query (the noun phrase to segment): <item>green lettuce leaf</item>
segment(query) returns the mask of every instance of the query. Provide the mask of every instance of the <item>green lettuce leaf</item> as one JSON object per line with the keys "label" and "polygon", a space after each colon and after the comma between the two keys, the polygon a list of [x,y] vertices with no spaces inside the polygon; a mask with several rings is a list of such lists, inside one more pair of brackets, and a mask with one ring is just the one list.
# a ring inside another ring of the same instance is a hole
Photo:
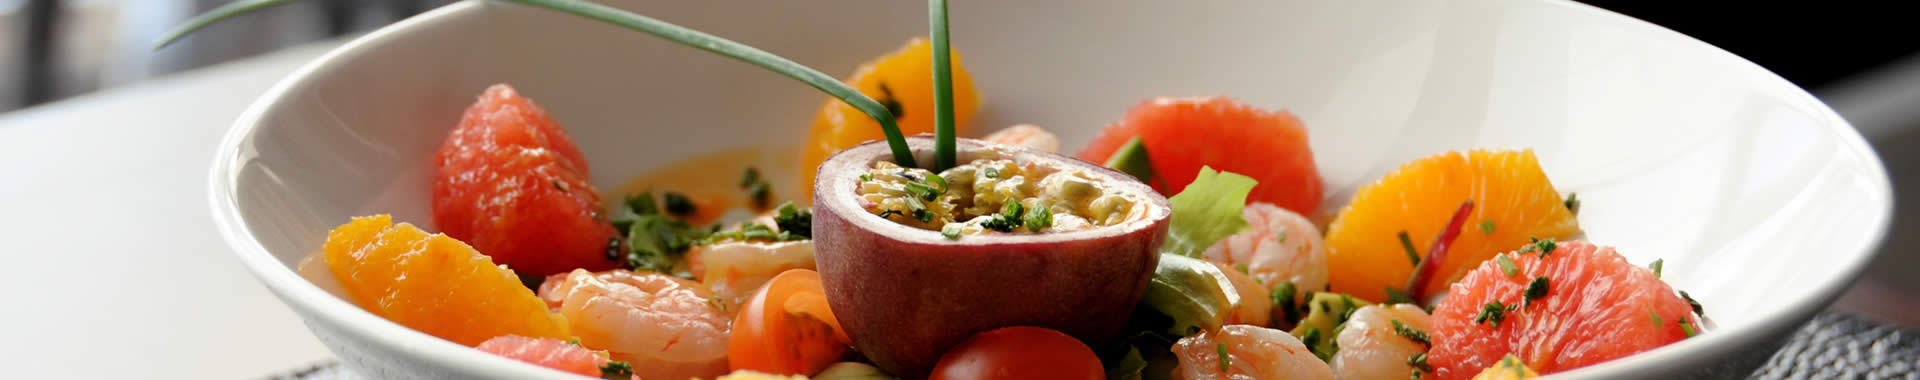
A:
{"label": "green lettuce leaf", "polygon": [[1258,182],[1250,177],[1233,173],[1216,171],[1208,167],[1202,167],[1194,181],[1179,193],[1169,199],[1172,209],[1168,234],[1162,252],[1198,258],[1212,244],[1231,235],[1248,230],[1250,226],[1243,218],[1242,213],[1248,195]]}

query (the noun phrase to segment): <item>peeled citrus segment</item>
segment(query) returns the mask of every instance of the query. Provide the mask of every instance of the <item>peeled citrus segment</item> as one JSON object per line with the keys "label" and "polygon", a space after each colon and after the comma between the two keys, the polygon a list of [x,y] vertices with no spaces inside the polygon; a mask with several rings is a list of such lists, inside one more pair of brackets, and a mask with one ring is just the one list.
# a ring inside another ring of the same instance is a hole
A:
{"label": "peeled citrus segment", "polygon": [[409,223],[393,224],[388,214],[356,218],[330,232],[324,248],[327,265],[354,303],[375,314],[410,328],[472,347],[496,336],[517,335],[528,337],[566,339],[570,337],[563,318],[549,311],[546,305],[524,286],[511,270],[494,264],[491,259],[462,242],[439,234],[430,235]]}
{"label": "peeled citrus segment", "polygon": [[[866,95],[897,111],[896,122],[904,136],[934,132],[934,106],[930,42],[923,38],[913,38],[901,49],[862,65],[845,82]],[[804,194],[794,199],[811,199],[811,189],[818,165],[830,155],[863,142],[884,139],[880,125],[867,115],[838,99],[828,99],[814,119],[803,150],[802,174]],[[951,57],[953,107],[956,135],[969,137],[970,123],[982,101],[962,63],[960,53],[954,48]]]}
{"label": "peeled citrus segment", "polygon": [[[1514,268],[1511,276],[1499,261],[1484,262],[1451,287],[1448,297],[1435,308],[1429,327],[1433,345],[1427,356],[1439,379],[1467,379],[1489,367],[1501,366],[1500,360],[1510,354],[1518,359],[1520,365],[1547,375],[1639,353],[1684,339],[1699,327],[1688,303],[1649,269],[1633,264],[1612,249],[1577,241],[1559,243],[1542,257],[1538,249],[1507,254]],[[1537,293],[1528,294],[1538,281]]]}
{"label": "peeled citrus segment", "polygon": [[1155,174],[1147,182],[1163,195],[1177,194],[1195,180],[1202,166],[1258,179],[1259,184],[1248,197],[1249,201],[1272,203],[1302,215],[1315,215],[1322,201],[1323,184],[1309,146],[1308,134],[1302,121],[1286,110],[1265,110],[1224,97],[1162,97],[1145,100],[1129,109],[1122,119],[1108,126],[1076,154],[1078,159],[1098,163],[1107,162],[1133,138],[1140,138]]}
{"label": "peeled citrus segment", "polygon": [[1530,238],[1567,238],[1579,230],[1577,221],[1548,179],[1531,150],[1516,151],[1474,150],[1466,153],[1450,152],[1413,161],[1356,192],[1353,201],[1343,208],[1329,228],[1326,241],[1331,290],[1378,302],[1386,300],[1386,287],[1405,287],[1414,267],[1397,235],[1406,231],[1415,249],[1426,250],[1465,200],[1475,202],[1464,231],[1450,244],[1446,257],[1425,289],[1425,295],[1438,293],[1483,261],[1500,252],[1512,251],[1530,242]]}

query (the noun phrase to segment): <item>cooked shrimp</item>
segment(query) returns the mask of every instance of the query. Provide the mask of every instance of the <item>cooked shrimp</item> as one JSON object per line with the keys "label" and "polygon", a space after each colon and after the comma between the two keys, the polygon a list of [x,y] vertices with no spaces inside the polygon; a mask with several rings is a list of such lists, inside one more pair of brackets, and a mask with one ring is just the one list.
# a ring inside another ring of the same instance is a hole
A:
{"label": "cooked shrimp", "polygon": [[[1208,331],[1180,339],[1172,349],[1178,360],[1175,377],[1188,380],[1209,379],[1334,379],[1333,373],[1328,365],[1313,354],[1297,339],[1285,331],[1249,325],[1229,325],[1214,331]],[[1226,358],[1220,357],[1224,351]]]}
{"label": "cooked shrimp", "polygon": [[1059,140],[1055,135],[1040,127],[1030,124],[1019,124],[987,135],[983,140],[989,142],[1008,145],[1018,146],[1051,153],[1059,153]]}
{"label": "cooked shrimp", "polygon": [[770,241],[724,241],[692,248],[687,255],[689,269],[694,276],[727,303],[728,310],[735,310],[739,304],[746,302],[764,284],[780,273],[790,269],[815,269],[814,251],[810,240],[776,242]]}
{"label": "cooked shrimp", "polygon": [[1309,291],[1321,291],[1328,285],[1328,266],[1323,239],[1318,229],[1307,219],[1286,209],[1265,202],[1254,202],[1243,208],[1243,216],[1250,225],[1250,230],[1224,238],[1207,249],[1204,254],[1208,260],[1229,266],[1244,265],[1251,276],[1267,287],[1274,288],[1290,281],[1298,291],[1296,298],[1300,298]]}
{"label": "cooked shrimp", "polygon": [[1407,379],[1414,368],[1407,363],[1410,357],[1427,351],[1427,345],[1397,333],[1393,325],[1394,320],[1412,330],[1424,334],[1429,324],[1429,315],[1418,307],[1406,304],[1398,304],[1389,306],[1368,305],[1356,310],[1345,324],[1336,339],[1339,349],[1331,362],[1334,373],[1343,380],[1388,379]]}
{"label": "cooked shrimp", "polygon": [[1265,327],[1271,324],[1273,301],[1268,294],[1269,290],[1247,274],[1233,267],[1217,263],[1212,263],[1224,273],[1239,296],[1239,303],[1233,306],[1232,311],[1225,320],[1224,324],[1245,324]]}
{"label": "cooked shrimp", "polygon": [[562,300],[559,310],[583,345],[589,348],[609,351],[613,359],[628,362],[640,378],[650,379],[714,378],[727,372],[727,350],[731,318],[723,311],[712,293],[702,285],[671,276],[656,273],[615,270],[597,273],[576,269],[557,285],[542,288],[542,298],[558,298]]}

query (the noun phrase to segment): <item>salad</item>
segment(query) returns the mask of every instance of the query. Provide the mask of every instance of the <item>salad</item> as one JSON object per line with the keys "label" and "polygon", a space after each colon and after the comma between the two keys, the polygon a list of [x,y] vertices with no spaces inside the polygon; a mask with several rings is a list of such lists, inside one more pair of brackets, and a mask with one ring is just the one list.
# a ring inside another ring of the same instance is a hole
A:
{"label": "salad", "polygon": [[[301,269],[317,282],[337,283],[339,296],[396,324],[506,358],[606,379],[1498,379],[1535,377],[1616,359],[1696,336],[1709,324],[1699,303],[1660,280],[1661,263],[1631,264],[1612,248],[1580,240],[1578,195],[1555,189],[1531,150],[1483,149],[1433,153],[1356,190],[1351,199],[1327,199],[1304,122],[1286,111],[1246,104],[1225,96],[1179,97],[1146,94],[1085,145],[1069,147],[1043,126],[1019,125],[986,131],[970,121],[985,105],[956,51],[948,46],[944,0],[930,1],[932,33],[871,61],[842,81],[749,47],[608,7],[567,0],[515,0],[633,28],[767,67],[828,92],[799,150],[800,183],[776,184],[774,169],[701,160],[699,168],[731,185],[722,193],[690,192],[706,184],[666,182],[626,193],[608,194],[593,186],[589,162],[555,118],[508,83],[487,88],[451,127],[433,159],[430,221],[397,221],[384,213],[343,220]],[[191,28],[271,2],[253,0],[226,7]]]}

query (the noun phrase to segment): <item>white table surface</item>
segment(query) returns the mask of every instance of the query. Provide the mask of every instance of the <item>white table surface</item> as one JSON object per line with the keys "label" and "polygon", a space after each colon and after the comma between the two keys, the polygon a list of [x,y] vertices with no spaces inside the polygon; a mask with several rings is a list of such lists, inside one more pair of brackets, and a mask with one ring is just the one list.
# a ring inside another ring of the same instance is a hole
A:
{"label": "white table surface", "polygon": [[[0,281],[13,294],[0,317],[0,378],[65,378],[121,375],[155,379],[220,379],[253,378],[286,373],[332,358],[295,316],[247,273],[214,231],[207,201],[208,169],[218,140],[242,110],[282,76],[343,42],[331,41],[299,47],[0,116],[0,261],[11,269]],[[1887,300],[1886,290],[1863,285],[1841,303],[1843,308]]]}
{"label": "white table surface", "polygon": [[333,41],[286,50],[0,116],[0,261],[9,269],[0,281],[9,292],[0,324],[0,378],[25,379],[124,377],[151,379],[245,379],[281,373],[332,358],[300,321],[243,268],[215,231],[208,203],[209,169],[217,143],[241,111],[281,77],[339,44]]}

